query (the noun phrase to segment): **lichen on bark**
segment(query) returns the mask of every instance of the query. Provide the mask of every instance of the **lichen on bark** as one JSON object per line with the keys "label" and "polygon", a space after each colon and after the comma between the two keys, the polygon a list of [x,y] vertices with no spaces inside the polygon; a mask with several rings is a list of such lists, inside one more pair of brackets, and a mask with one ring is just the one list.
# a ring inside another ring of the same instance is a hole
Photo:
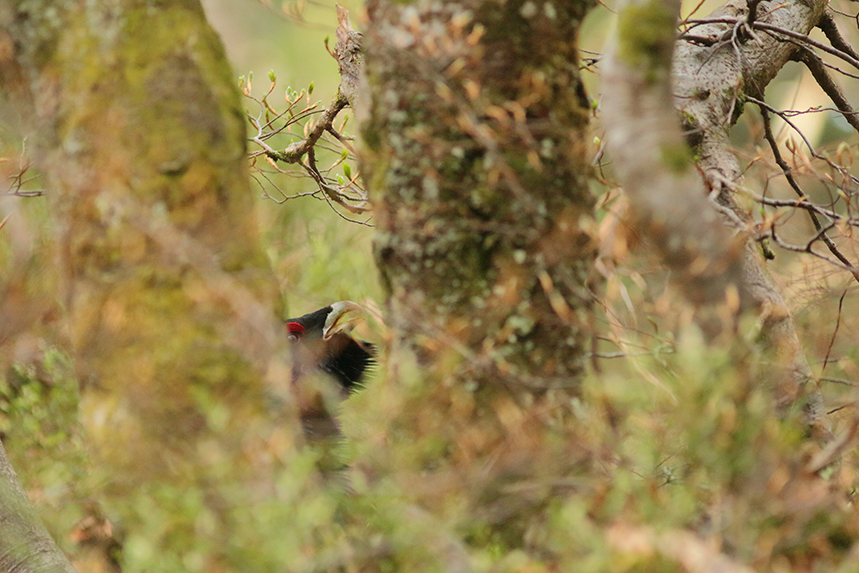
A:
{"label": "lichen on bark", "polygon": [[494,364],[484,375],[505,372],[544,387],[570,384],[581,370],[585,333],[582,311],[590,306],[587,281],[594,248],[581,223],[589,216],[593,202],[587,187],[588,155],[583,132],[588,110],[581,86],[575,37],[587,3],[517,2],[415,3],[406,8],[374,1],[369,7],[371,23],[365,42],[369,82],[372,87],[370,117],[363,130],[368,152],[367,171],[376,193],[378,228],[375,250],[384,283],[389,286],[395,313],[405,319],[407,332],[420,333],[430,322]]}
{"label": "lichen on bark", "polygon": [[[228,542],[231,512],[250,500],[278,467],[277,454],[252,467],[243,460],[248,448],[265,449],[272,422],[271,394],[289,383],[288,366],[282,363],[284,338],[277,335],[280,296],[267,259],[260,246],[245,158],[246,133],[239,98],[224,51],[196,0],[166,0],[157,4],[128,0],[107,3],[22,0],[16,3],[5,26],[16,41],[16,58],[25,74],[17,92],[30,94],[33,114],[29,119],[39,165],[45,176],[59,237],[58,265],[63,281],[71,348],[83,387],[82,410],[100,477],[107,484],[103,500],[132,528],[148,520],[133,496],[198,488],[207,499],[198,509],[220,524],[207,534],[216,560],[238,550]],[[180,537],[164,536],[155,541],[165,562],[180,561],[187,548]],[[288,436],[280,453],[297,439],[298,421],[286,415],[279,431]]]}
{"label": "lichen on bark", "polygon": [[[421,373],[397,382],[415,389],[390,412],[387,454],[358,464],[383,465],[381,472],[395,477],[407,495],[446,519],[456,519],[467,532],[471,520],[482,520],[513,546],[521,546],[523,531],[555,491],[550,486],[514,499],[502,493],[514,484],[551,481],[588,464],[578,444],[565,432],[576,422],[570,406],[577,396],[586,353],[592,300],[591,271],[595,250],[590,231],[594,201],[586,185],[591,170],[585,132],[589,109],[579,73],[576,36],[589,2],[471,0],[462,2],[368,2],[369,23],[364,39],[368,92],[363,95],[363,169],[373,196],[377,229],[374,254],[389,296],[390,319],[400,343],[414,350]],[[412,488],[408,475],[421,470],[421,488]],[[467,467],[485,467],[487,472],[471,472]]]}

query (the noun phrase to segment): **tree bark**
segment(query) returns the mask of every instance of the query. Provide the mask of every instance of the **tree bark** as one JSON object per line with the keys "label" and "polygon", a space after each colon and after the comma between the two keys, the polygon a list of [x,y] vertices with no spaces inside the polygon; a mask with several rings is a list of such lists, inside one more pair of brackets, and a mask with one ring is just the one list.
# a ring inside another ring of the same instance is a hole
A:
{"label": "tree bark", "polygon": [[[754,309],[762,315],[762,335],[772,357],[771,377],[778,390],[781,409],[800,400],[806,409],[808,421],[820,437],[828,435],[818,392],[787,306],[769,276],[756,246],[746,238],[751,234],[750,216],[738,206],[733,193],[742,180],[739,164],[730,147],[728,136],[741,111],[743,94],[761,97],[766,86],[785,64],[796,46],[762,32],[705,47],[685,40],[674,41],[680,4],[673,2],[659,3],[629,2],[621,13],[618,39],[606,66],[604,107],[608,137],[621,180],[647,230],[643,233],[653,238],[685,294],[698,307],[720,308],[702,323],[712,337],[732,322],[724,318],[737,310]],[[770,6],[768,2],[757,5],[757,19],[806,35],[823,14],[824,2],[795,2]],[[745,0],[729,2],[709,17],[746,17],[748,12]],[[710,24],[695,29],[696,36],[717,38],[731,29],[729,24]],[[694,146],[698,172],[693,171],[692,151],[684,144],[683,137]],[[624,21],[640,33],[623,35]]]}
{"label": "tree bark", "polygon": [[[442,341],[440,348],[457,347],[468,356],[470,376],[482,383],[507,380],[520,387],[547,388],[573,385],[582,368],[587,336],[587,313],[593,300],[587,285],[595,249],[586,228],[594,204],[587,187],[589,157],[584,130],[589,107],[580,81],[575,37],[588,2],[565,3],[473,1],[442,8],[421,1],[403,9],[395,3],[369,2],[370,26],[366,36],[367,72],[371,89],[369,119],[362,128],[368,151],[369,180],[376,193],[378,228],[375,251],[397,326],[411,343],[421,336]],[[437,354],[429,344],[419,344],[422,353],[430,362]]]}
{"label": "tree bark", "polygon": [[[519,484],[550,483],[583,459],[574,440],[566,439],[570,400],[578,394],[587,350],[593,296],[591,286],[595,246],[591,236],[593,199],[589,192],[590,158],[586,139],[589,105],[580,80],[576,37],[589,2],[500,2],[496,0],[471,0],[457,3],[372,1],[367,4],[369,23],[364,39],[368,92],[363,103],[364,173],[374,197],[377,231],[375,255],[389,299],[389,314],[400,344],[416,351],[422,384],[393,415],[388,473],[405,478],[401,485],[432,511],[445,513],[439,496],[461,496],[460,519],[482,519],[511,533],[514,544],[520,544],[532,510],[552,497],[552,487],[528,489],[535,495],[507,496],[504,489]],[[416,491],[407,479],[415,465],[397,466],[396,447],[416,449],[425,485]],[[486,466],[486,473],[468,469]]]}
{"label": "tree bark", "polygon": [[45,573],[74,572],[75,570],[64,554],[53,541],[35,513],[17,477],[6,456],[5,450],[0,443],[0,570],[17,573]]}
{"label": "tree bark", "polygon": [[[198,0],[168,0],[157,4],[132,0],[105,3],[36,1],[4,2],[3,86],[27,122],[59,230],[59,269],[62,274],[71,345],[79,375],[86,388],[82,408],[97,469],[109,468],[106,500],[131,528],[151,517],[133,503],[135,496],[197,487],[205,500],[200,510],[220,525],[209,529],[215,560],[230,552],[231,509],[256,499],[287,451],[301,439],[288,394],[289,370],[277,324],[279,293],[266,256],[260,246],[246,166],[244,113],[220,40],[207,23]],[[287,413],[276,431],[284,437],[272,451],[270,399],[274,393]],[[161,539],[164,563],[188,549],[166,531]],[[256,452],[253,465],[247,462],[248,451]]]}
{"label": "tree bark", "polygon": [[[621,14],[617,39],[605,61],[603,111],[614,168],[636,210],[636,218],[644,236],[656,246],[677,278],[677,282],[689,300],[698,306],[719,306],[727,303],[730,289],[734,289],[735,298],[744,287],[742,266],[739,261],[742,239],[735,239],[707,198],[707,193],[693,164],[691,151],[685,143],[673,104],[671,76],[671,58],[680,3],[668,1],[663,3],[629,3]],[[712,336],[719,332],[720,324],[705,324]],[[647,28],[638,35],[632,31]],[[743,295],[739,300],[745,302],[748,297]]]}
{"label": "tree bark", "polygon": [[[738,43],[739,56],[733,47],[708,48],[686,41],[679,41],[675,49],[673,67],[675,107],[679,112],[699,156],[697,164],[711,193],[715,196],[718,204],[731,210],[736,215],[728,222],[734,226],[751,218],[736,204],[735,189],[742,184],[742,171],[729,143],[730,130],[740,116],[743,94],[762,99],[767,86],[789,60],[798,47],[774,34],[758,30]],[[822,399],[801,345],[792,316],[779,291],[771,279],[756,245],[748,244],[742,253],[743,275],[741,284],[747,295],[747,305],[757,308],[762,318],[762,337],[772,356],[772,380],[778,387],[780,406],[784,408],[798,401],[802,403],[814,432],[823,439],[829,435]],[[756,3],[755,22],[762,22],[805,35],[811,31],[824,14],[827,3],[821,0]],[[730,0],[712,14],[711,18],[727,17],[748,18],[749,9],[746,0]],[[731,27],[726,24],[711,24],[695,29],[698,35],[722,34]]]}

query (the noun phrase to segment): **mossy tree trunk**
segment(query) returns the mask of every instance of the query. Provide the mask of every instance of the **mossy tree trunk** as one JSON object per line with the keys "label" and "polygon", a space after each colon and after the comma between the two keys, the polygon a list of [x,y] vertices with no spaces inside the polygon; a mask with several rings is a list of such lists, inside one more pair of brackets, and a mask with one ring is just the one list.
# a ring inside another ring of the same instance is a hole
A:
{"label": "mossy tree trunk", "polygon": [[[226,564],[243,550],[233,520],[242,504],[252,504],[298,437],[294,418],[282,420],[275,430],[269,411],[275,381],[289,383],[276,324],[279,297],[275,281],[259,242],[245,159],[245,129],[239,95],[219,39],[207,23],[198,0],[170,0],[156,4],[131,0],[103,3],[42,1],[10,2],[5,6],[6,44],[14,47],[3,62],[5,89],[27,119],[59,231],[58,265],[63,279],[71,345],[81,381],[85,386],[83,412],[98,471],[105,468],[106,500],[132,531],[149,529],[147,536],[164,544],[151,555],[161,570],[172,570],[194,551]],[[179,521],[161,523],[154,508],[166,502]],[[187,494],[198,500],[177,512]]]}
{"label": "mossy tree trunk", "polygon": [[[475,518],[508,525],[517,536],[527,524],[526,513],[544,501],[552,487],[532,496],[505,497],[500,491],[514,483],[550,483],[580,461],[575,445],[564,439],[571,398],[577,394],[588,346],[595,248],[591,234],[593,199],[587,187],[591,154],[585,141],[589,107],[580,79],[576,37],[589,2],[467,0],[463,2],[368,2],[369,23],[364,42],[369,93],[364,95],[365,170],[376,204],[377,235],[374,252],[389,298],[391,319],[401,342],[416,351],[424,385],[393,417],[392,447],[426,443],[417,460],[428,473],[427,489],[414,493],[422,504],[444,513],[440,496],[458,495]],[[493,471],[477,472],[485,464]]]}

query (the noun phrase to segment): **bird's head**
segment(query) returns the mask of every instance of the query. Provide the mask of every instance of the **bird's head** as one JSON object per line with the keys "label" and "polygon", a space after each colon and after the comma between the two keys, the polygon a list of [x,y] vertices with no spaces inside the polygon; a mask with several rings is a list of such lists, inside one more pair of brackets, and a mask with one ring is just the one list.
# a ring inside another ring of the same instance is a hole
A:
{"label": "bird's head", "polygon": [[350,301],[341,301],[297,318],[287,319],[286,325],[290,340],[302,340],[306,341],[319,340],[328,341],[337,334],[349,335],[357,322],[362,320],[364,311],[360,305]]}
{"label": "bird's head", "polygon": [[361,306],[349,301],[342,301],[285,322],[289,338],[293,343],[293,359],[297,369],[295,375],[307,369],[325,371],[339,381],[343,388],[350,389],[360,383],[367,368],[374,363],[373,355],[374,349],[372,344],[352,338],[350,334],[357,321],[363,320],[364,310]]}

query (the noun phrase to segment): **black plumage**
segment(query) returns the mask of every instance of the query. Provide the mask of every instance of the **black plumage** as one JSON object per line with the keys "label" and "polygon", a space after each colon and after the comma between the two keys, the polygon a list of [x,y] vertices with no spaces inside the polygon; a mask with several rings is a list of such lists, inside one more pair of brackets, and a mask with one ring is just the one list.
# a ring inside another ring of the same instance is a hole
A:
{"label": "black plumage", "polygon": [[357,340],[349,335],[352,325],[357,318],[345,318],[349,315],[362,312],[361,306],[347,301],[342,301],[299,317],[287,319],[286,324],[290,339],[293,343],[294,376],[299,377],[306,371],[318,369],[331,375],[345,390],[350,391],[359,386],[368,368],[375,362],[373,354],[374,348],[372,344],[365,341]]}

